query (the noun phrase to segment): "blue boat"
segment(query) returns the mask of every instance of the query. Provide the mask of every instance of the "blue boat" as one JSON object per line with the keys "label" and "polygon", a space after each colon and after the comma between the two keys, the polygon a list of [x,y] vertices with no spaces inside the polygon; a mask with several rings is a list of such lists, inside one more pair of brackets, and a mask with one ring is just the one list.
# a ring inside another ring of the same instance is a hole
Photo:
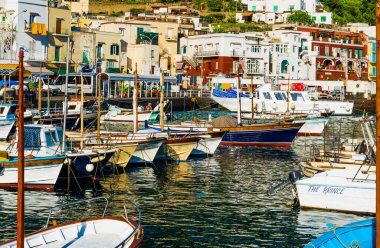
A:
{"label": "blue boat", "polygon": [[305,248],[332,248],[353,247],[370,248],[375,247],[376,235],[376,219],[370,219],[352,223],[341,227],[336,227],[332,224],[326,224],[330,230],[330,232],[324,234],[305,246]]}

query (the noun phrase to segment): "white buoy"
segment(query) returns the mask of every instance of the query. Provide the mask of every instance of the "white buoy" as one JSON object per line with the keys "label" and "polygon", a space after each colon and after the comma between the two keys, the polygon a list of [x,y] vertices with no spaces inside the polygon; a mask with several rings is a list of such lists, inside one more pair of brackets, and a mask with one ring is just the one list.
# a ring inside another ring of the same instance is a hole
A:
{"label": "white buoy", "polygon": [[94,169],[94,165],[92,164],[87,164],[86,167],[86,171],[88,172],[92,172]]}

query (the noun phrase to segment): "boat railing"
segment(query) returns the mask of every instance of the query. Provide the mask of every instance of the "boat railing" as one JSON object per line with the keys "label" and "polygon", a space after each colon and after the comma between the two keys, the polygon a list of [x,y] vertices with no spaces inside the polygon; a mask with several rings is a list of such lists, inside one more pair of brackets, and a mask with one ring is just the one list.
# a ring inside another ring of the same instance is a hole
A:
{"label": "boat railing", "polygon": [[[139,231],[140,233],[141,222],[142,216],[141,211],[137,205],[132,201],[128,199],[125,199],[124,202],[124,208],[125,220],[126,220],[128,224],[135,227],[132,233],[124,240],[118,245],[115,247],[123,247],[125,244],[126,243],[137,234],[137,239],[140,235]],[[138,214],[138,216],[137,225],[134,225],[134,224],[130,222],[128,215],[127,207],[125,206],[128,204],[134,207]]]}

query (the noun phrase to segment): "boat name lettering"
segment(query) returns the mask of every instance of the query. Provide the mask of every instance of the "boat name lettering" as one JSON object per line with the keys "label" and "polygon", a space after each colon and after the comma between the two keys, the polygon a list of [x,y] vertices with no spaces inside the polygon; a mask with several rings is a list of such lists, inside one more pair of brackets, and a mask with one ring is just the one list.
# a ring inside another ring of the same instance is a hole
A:
{"label": "boat name lettering", "polygon": [[308,192],[318,192],[318,191],[320,187],[318,186],[310,186]]}
{"label": "boat name lettering", "polygon": [[324,187],[323,194],[343,194],[343,192],[344,188],[340,187]]}

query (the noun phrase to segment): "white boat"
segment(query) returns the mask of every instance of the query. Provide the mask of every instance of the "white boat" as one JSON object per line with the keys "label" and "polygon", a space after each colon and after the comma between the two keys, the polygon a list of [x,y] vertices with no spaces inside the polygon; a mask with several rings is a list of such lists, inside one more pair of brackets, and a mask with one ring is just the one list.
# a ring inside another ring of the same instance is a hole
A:
{"label": "white boat", "polygon": [[16,121],[16,118],[15,113],[17,109],[18,104],[0,104],[0,140],[6,140],[8,137],[13,128]]}
{"label": "white boat", "polygon": [[[106,122],[110,122],[133,123],[134,119],[133,109],[126,109],[111,105],[109,108],[109,111],[105,114],[101,116],[101,123]],[[158,105],[151,111],[145,111],[140,107],[139,106],[138,115],[138,122],[143,122],[147,121],[151,118],[152,114],[159,112],[159,105]],[[168,102],[167,100],[164,104],[165,107]]]}
{"label": "white boat", "polygon": [[[24,162],[25,164],[25,175],[24,184],[26,189],[51,190],[53,189],[55,185],[62,168],[64,162],[67,156],[47,156],[49,157],[33,158],[26,158]],[[3,167],[0,177],[0,188],[4,188],[8,189],[17,188],[18,178],[18,159],[12,159],[10,160],[0,162],[0,166]]]}
{"label": "white boat", "polygon": [[[25,234],[24,243],[25,248],[41,247],[52,248],[70,247],[73,248],[90,247],[94,248],[117,247],[138,247],[143,239],[143,230],[141,224],[141,212],[133,202],[127,201],[135,207],[138,213],[138,220],[132,219],[126,210],[126,201],[124,204],[124,214],[117,216],[106,216],[108,201],[106,198],[100,197],[75,202],[70,204],[59,205],[54,207],[37,213],[48,213],[48,217],[45,226],[40,230],[29,234]],[[72,207],[81,204],[91,204],[88,202],[100,199],[106,199],[106,205],[101,216],[85,218],[87,219],[69,221],[58,223],[53,217],[56,212],[60,213],[62,207]],[[11,248],[16,247],[18,241],[13,240],[0,244],[0,248]],[[30,216],[26,216],[26,219],[30,218],[36,215],[36,214]]]}
{"label": "white boat", "polygon": [[331,210],[350,212],[376,214],[376,174],[371,172],[365,173],[359,170],[350,170],[334,169],[325,172],[317,173],[314,177],[299,180],[295,182],[296,191],[293,189],[294,196],[298,199],[300,206],[306,208],[313,208]]}
{"label": "white boat", "polygon": [[[333,112],[333,115],[352,115],[353,111],[353,103],[341,101],[314,101],[310,99],[308,93],[305,91],[290,91],[289,111],[295,113],[313,113],[317,111],[322,113]],[[288,105],[287,98],[287,91],[273,90],[270,84],[264,84],[264,85],[255,90],[256,97],[253,101],[257,112],[270,113],[283,113],[287,112]],[[211,98],[220,105],[233,112],[238,112],[238,102],[236,99],[236,93],[233,89],[227,92],[213,89]],[[242,112],[252,112],[252,99],[247,95],[242,95],[241,100],[241,108]]]}
{"label": "white boat", "polygon": [[302,136],[321,136],[329,120],[329,118],[312,118],[308,119],[302,119],[292,121],[294,122],[304,122],[304,124],[299,131],[297,135]]}

